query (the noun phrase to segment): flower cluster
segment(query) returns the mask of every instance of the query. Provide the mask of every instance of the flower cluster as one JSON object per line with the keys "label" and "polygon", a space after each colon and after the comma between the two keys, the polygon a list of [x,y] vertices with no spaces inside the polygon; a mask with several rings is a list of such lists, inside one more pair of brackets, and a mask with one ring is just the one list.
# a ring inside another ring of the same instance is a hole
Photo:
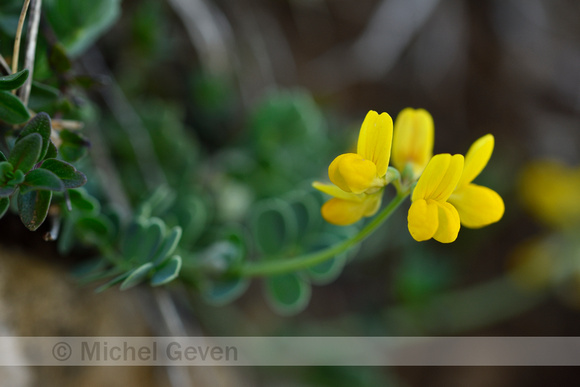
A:
{"label": "flower cluster", "polygon": [[384,187],[393,181],[400,195],[408,195],[412,189],[411,204],[408,215],[408,228],[411,235],[417,241],[433,239],[443,243],[454,242],[462,225],[469,228],[479,228],[501,220],[504,212],[504,201],[495,191],[472,183],[488,163],[494,148],[494,137],[490,134],[483,136],[474,143],[465,156],[446,154],[432,155],[434,138],[434,127],[431,115],[426,110],[406,108],[398,116],[394,125],[390,116],[386,113],[379,114],[373,110],[368,113],[361,127],[356,152],[339,155],[330,165],[328,171],[331,184],[313,183],[314,187],[334,197],[323,205],[321,213],[328,222],[338,225],[348,225],[375,214],[380,208]]}

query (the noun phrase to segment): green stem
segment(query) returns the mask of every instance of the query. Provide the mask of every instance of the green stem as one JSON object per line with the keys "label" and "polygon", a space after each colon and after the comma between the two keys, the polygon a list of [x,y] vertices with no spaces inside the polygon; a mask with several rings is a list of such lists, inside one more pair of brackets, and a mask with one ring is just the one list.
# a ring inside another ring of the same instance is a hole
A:
{"label": "green stem", "polygon": [[238,274],[242,277],[269,276],[283,274],[305,269],[323,262],[334,257],[366,239],[371,234],[385,221],[404,200],[408,196],[408,192],[403,194],[399,194],[370,222],[354,236],[338,244],[322,250],[293,257],[288,259],[268,260],[264,260],[257,262],[246,262],[240,269]]}

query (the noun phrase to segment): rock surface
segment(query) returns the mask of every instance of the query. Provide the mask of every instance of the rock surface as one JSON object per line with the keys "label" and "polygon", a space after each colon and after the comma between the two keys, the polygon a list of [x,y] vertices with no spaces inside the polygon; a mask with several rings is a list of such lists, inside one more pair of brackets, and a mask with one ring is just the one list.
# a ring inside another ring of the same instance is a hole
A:
{"label": "rock surface", "polygon": [[[150,311],[145,314],[143,298],[150,296],[147,289],[137,288],[122,292],[114,289],[95,295],[92,287],[77,284],[66,268],[58,266],[53,260],[49,262],[30,256],[20,249],[0,247],[0,336],[12,337],[23,336],[154,336],[164,334],[152,332],[150,325]],[[193,367],[187,368],[141,367],[74,367],[0,367],[0,385],[14,387],[64,387],[71,386],[95,387],[99,386],[116,387],[137,386],[141,387],[166,386],[237,386],[244,385],[234,369],[223,367]],[[24,352],[15,338],[13,347],[5,350],[0,355],[23,359]],[[175,379],[175,374],[181,380],[170,382],[170,378]]]}

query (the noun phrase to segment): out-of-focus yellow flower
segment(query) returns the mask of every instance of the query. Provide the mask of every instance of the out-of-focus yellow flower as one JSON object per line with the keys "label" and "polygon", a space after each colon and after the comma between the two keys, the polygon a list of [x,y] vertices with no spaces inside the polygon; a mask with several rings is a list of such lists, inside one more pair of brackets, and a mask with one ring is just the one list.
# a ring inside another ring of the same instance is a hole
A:
{"label": "out-of-focus yellow flower", "polygon": [[580,168],[567,166],[560,161],[552,160],[538,160],[527,165],[521,174],[519,181],[519,191],[522,203],[537,219],[555,230],[522,243],[511,253],[510,266],[510,273],[516,284],[526,289],[543,289],[549,286],[563,302],[572,308],[580,308],[580,263],[578,259],[580,247],[577,235],[580,224]]}
{"label": "out-of-focus yellow flower", "polygon": [[418,109],[406,108],[400,112],[395,121],[394,128],[392,152],[392,165],[402,173],[409,168],[412,172],[412,180],[416,180],[422,173],[432,156],[434,137],[434,124],[431,116],[425,109]]}
{"label": "out-of-focus yellow flower", "polygon": [[343,191],[355,194],[372,193],[384,187],[387,183],[385,177],[388,167],[391,150],[393,127],[392,118],[386,113],[379,114],[374,111],[369,111],[362,125],[359,135],[357,147],[357,153],[348,153],[338,156],[330,165],[328,171],[330,180]]}
{"label": "out-of-focus yellow flower", "polygon": [[413,238],[419,242],[433,238],[442,243],[450,243],[456,239],[460,228],[460,219],[457,210],[447,201],[462,176],[464,161],[463,155],[438,154],[431,159],[420,178],[412,194],[412,204],[408,213],[408,229]]}
{"label": "out-of-focus yellow flower", "polygon": [[487,164],[493,151],[494,145],[494,138],[490,133],[475,141],[468,151],[465,160],[463,173],[455,189],[448,200],[458,211],[463,226],[470,228],[480,228],[500,220],[504,213],[505,207],[502,198],[494,191],[488,188],[471,183],[481,172]]}
{"label": "out-of-focus yellow flower", "polygon": [[520,195],[523,203],[531,213],[541,221],[552,227],[565,228],[580,224],[580,180],[580,169],[573,169],[557,161],[543,160],[529,164],[522,173],[519,184]]}
{"label": "out-of-focus yellow flower", "polygon": [[332,184],[324,184],[314,181],[313,186],[317,189],[334,197],[327,201],[322,207],[321,212],[324,219],[330,223],[337,225],[343,226],[352,224],[358,221],[363,217],[368,217],[374,215],[378,210],[380,206],[382,197],[382,189],[372,194],[355,194],[344,191]]}

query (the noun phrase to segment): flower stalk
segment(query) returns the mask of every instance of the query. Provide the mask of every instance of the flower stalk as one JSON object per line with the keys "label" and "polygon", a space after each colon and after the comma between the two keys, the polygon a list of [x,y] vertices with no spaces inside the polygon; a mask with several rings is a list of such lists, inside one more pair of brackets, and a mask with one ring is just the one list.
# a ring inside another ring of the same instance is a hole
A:
{"label": "flower stalk", "polygon": [[363,228],[354,236],[340,243],[325,249],[318,251],[297,256],[287,259],[272,260],[264,259],[258,262],[247,262],[242,266],[237,274],[242,277],[247,277],[270,276],[294,272],[300,270],[306,269],[326,261],[344,252],[363,241],[382,225],[409,195],[409,192],[399,192],[395,198],[375,217]]}

